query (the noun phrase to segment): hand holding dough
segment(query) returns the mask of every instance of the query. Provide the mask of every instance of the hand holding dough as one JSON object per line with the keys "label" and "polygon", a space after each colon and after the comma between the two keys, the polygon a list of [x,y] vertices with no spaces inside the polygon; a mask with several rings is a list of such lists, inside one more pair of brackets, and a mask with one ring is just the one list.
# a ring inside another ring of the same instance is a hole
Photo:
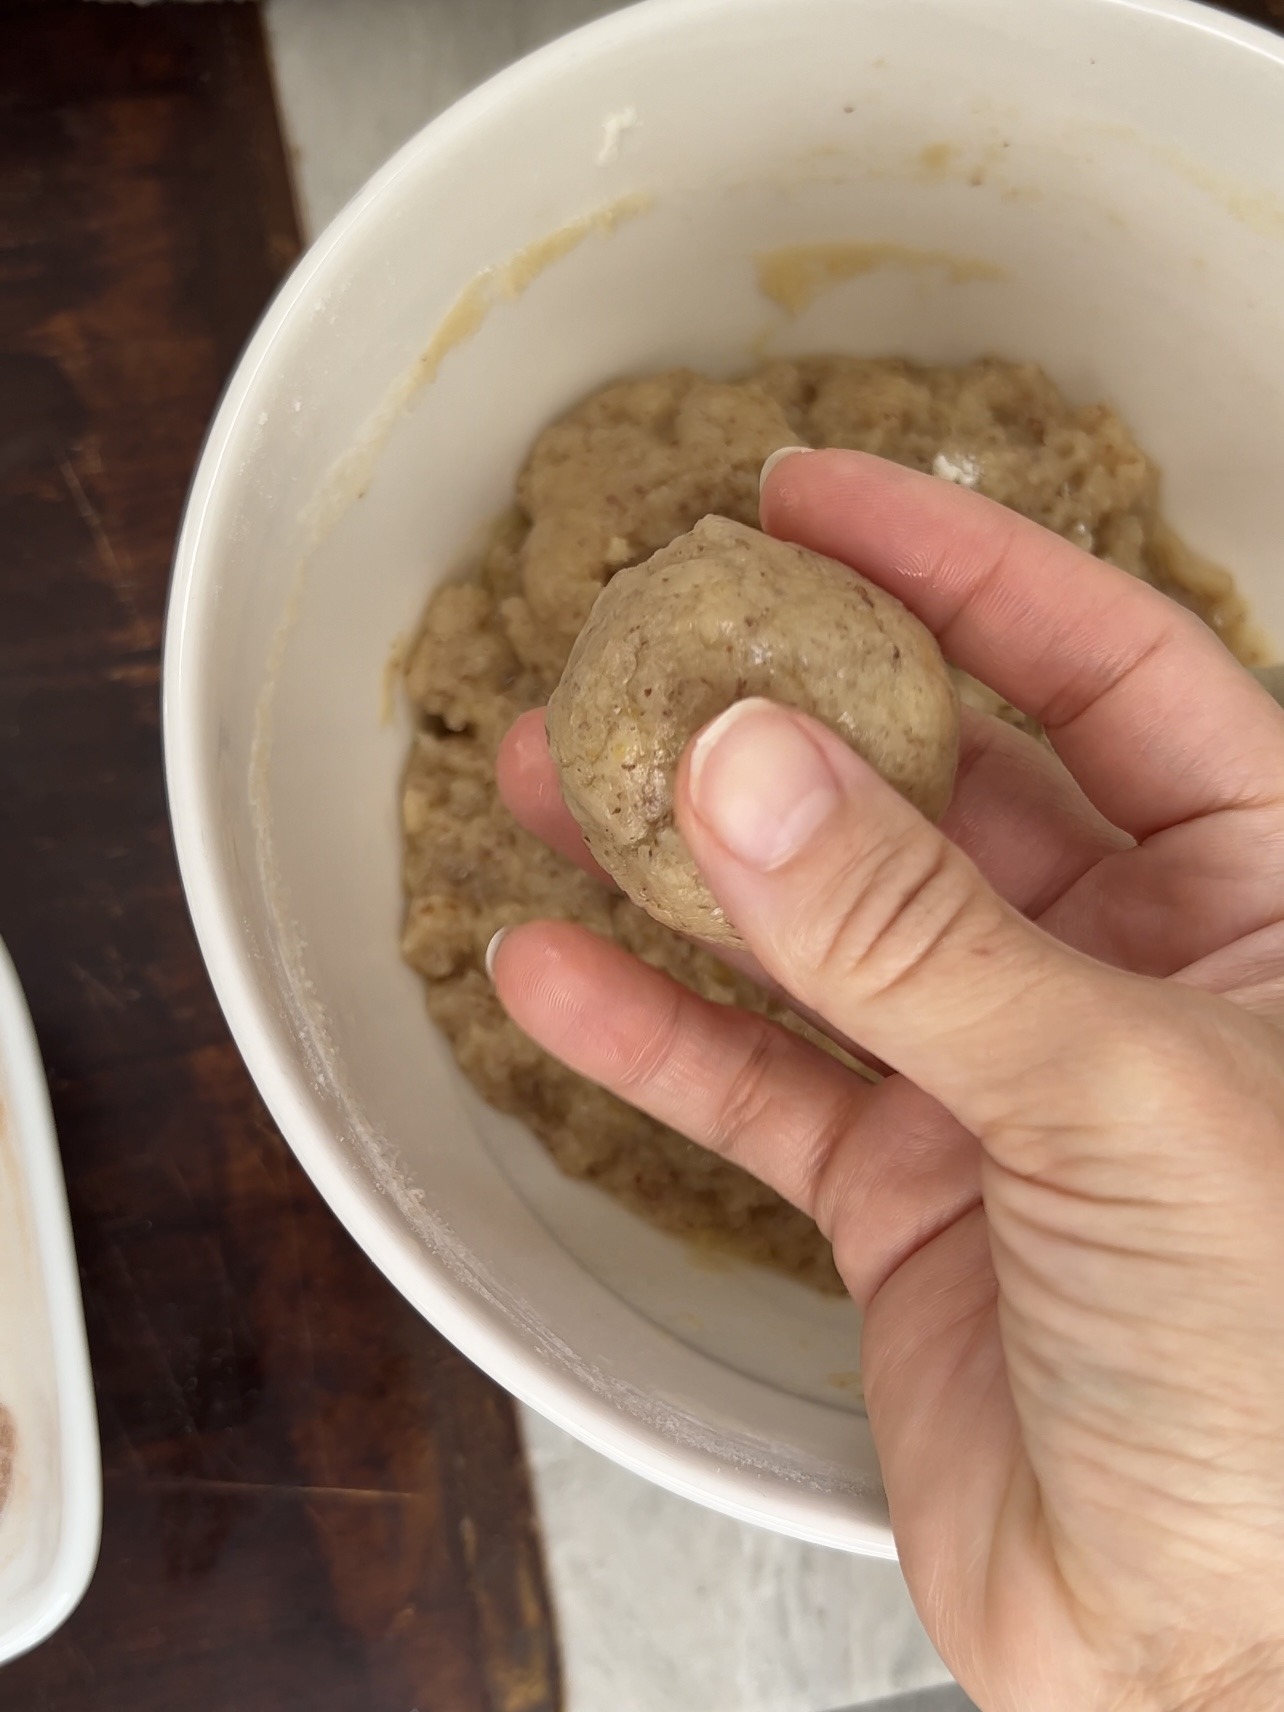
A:
{"label": "hand holding dough", "polygon": [[732,703],[759,695],[807,713],[828,724],[924,814],[937,820],[951,795],[958,750],[958,699],[950,673],[930,632],[899,601],[848,567],[724,518],[708,517],[642,564],[615,574],[598,598],[548,706],[548,736],[568,806],[583,830],[593,856],[631,898],[666,926],[722,944],[741,944],[740,936],[712,898],[673,822],[673,785],[679,757],[695,733]]}

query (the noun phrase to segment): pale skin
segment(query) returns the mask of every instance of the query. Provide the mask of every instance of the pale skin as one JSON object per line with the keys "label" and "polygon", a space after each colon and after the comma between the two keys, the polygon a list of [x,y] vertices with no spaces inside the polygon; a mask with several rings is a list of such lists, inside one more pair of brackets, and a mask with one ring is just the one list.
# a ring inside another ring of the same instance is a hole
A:
{"label": "pale skin", "polygon": [[[985,1712],[1278,1712],[1284,1686],[1284,714],[1197,621],[1153,591],[977,496],[853,452],[788,456],[764,482],[763,527],[851,564],[898,596],[936,633],[948,655],[1045,725],[1057,755],[997,721],[968,718],[956,796],[939,830],[926,823],[826,729],[766,702],[740,703],[689,746],[675,788],[677,821],[704,874],[765,976],[892,1073],[873,1087],[817,1049],[755,1017],[707,1003],[572,924],[530,923],[506,935],[494,959],[499,996],[520,1026],[575,1069],[754,1173],[817,1219],[865,1319],[862,1358],[867,1400],[906,1581],[940,1654]],[[501,756],[501,786],[519,820],[591,867],[562,803],[537,714],[517,723]]]}

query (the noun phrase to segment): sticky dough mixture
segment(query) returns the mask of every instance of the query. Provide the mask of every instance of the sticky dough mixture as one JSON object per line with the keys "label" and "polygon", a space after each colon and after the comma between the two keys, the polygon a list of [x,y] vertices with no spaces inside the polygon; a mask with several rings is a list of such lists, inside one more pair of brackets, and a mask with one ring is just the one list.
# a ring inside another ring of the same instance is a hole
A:
{"label": "sticky dough mixture", "polygon": [[[758,471],[767,454],[784,444],[859,448],[976,488],[1192,606],[1242,656],[1252,653],[1244,613],[1228,575],[1190,552],[1161,520],[1158,472],[1109,406],[1071,409],[1039,368],[991,361],[930,369],[895,360],[818,358],[770,364],[734,384],[679,370],[612,385],[541,433],[518,480],[516,502],[465,577],[436,591],[407,662],[405,683],[418,723],[404,782],[405,959],[424,977],[430,1015],[447,1034],[461,1067],[489,1104],[524,1119],[566,1173],[595,1183],[667,1230],[721,1246],[833,1292],[840,1287],[827,1244],[809,1220],[754,1180],[566,1070],[534,1046],[503,1013],[483,969],[484,952],[496,930],[539,916],[575,919],[711,998],[794,1020],[747,982],[589,879],[519,828],[498,799],[494,775],[496,747],[516,716],[547,701],[598,592],[614,571],[644,559],[711,512],[756,525]],[[998,697],[965,679],[964,698],[1022,722]]]}

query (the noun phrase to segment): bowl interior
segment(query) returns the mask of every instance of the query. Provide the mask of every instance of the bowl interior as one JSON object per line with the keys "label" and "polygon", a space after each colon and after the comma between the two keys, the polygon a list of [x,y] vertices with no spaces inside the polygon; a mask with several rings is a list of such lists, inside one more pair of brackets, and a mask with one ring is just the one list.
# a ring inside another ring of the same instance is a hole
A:
{"label": "bowl interior", "polygon": [[[179,555],[166,666],[167,765],[184,878],[207,960],[243,1052],[286,1135],[338,1213],[381,1266],[467,1352],[528,1401],[622,1461],[708,1503],[803,1536],[875,1552],[891,1549],[873,1447],[854,1386],[859,1332],[853,1310],[754,1269],[705,1258],[558,1172],[521,1126],[491,1113],[470,1093],[426,1017],[419,981],[399,962],[398,784],[409,728],[387,685],[390,652],[510,493],[516,468],[540,426],[608,378],[679,362],[731,375],[768,353],[842,351],[955,361],[986,353],[1041,362],[1074,400],[1112,399],[1165,470],[1168,513],[1193,543],[1234,568],[1266,631],[1284,637],[1284,486],[1275,467],[1284,419],[1284,58],[1266,35],[1188,7],[1095,0],[706,0],[654,1],[546,50],[469,98],[408,146],[319,241],[274,305],[231,384],[197,476]],[[761,293],[754,258],[775,248],[822,243],[866,246],[843,279],[791,316]]]}

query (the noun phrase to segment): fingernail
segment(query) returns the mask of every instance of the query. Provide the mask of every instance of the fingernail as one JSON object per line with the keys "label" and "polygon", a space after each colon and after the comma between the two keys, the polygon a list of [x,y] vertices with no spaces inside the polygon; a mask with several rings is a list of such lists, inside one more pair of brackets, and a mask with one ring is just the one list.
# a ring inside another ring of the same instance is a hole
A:
{"label": "fingernail", "polygon": [[762,466],[760,473],[760,493],[772,471],[783,461],[792,456],[813,450],[813,448],[802,446],[786,446],[773,451],[767,458]]}
{"label": "fingernail", "polygon": [[766,872],[778,868],[800,852],[839,804],[839,788],[833,773],[815,743],[789,714],[767,700],[752,698],[733,705],[699,735],[690,754],[689,782],[692,804],[702,820],[727,849],[747,865]]}
{"label": "fingernail", "polygon": [[494,969],[495,961],[500,945],[509,932],[509,928],[501,928],[491,937],[486,950],[484,960],[485,971],[490,980],[494,983]]}

